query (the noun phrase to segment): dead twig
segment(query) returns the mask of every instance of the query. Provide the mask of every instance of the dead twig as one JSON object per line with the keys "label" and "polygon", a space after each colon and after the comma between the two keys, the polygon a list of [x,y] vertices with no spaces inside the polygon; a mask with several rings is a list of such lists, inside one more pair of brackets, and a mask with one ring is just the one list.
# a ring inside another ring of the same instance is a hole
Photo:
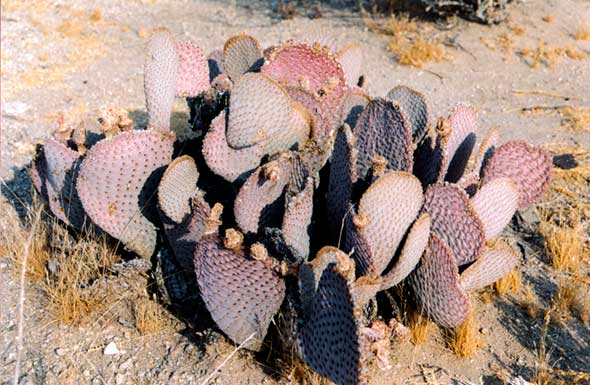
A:
{"label": "dead twig", "polygon": [[23,252],[20,280],[20,287],[18,308],[17,321],[16,350],[16,359],[13,385],[18,385],[19,382],[21,358],[23,346],[23,333],[24,317],[25,295],[25,281],[27,266],[27,260],[29,255],[32,242],[35,234],[35,230],[41,217],[41,210],[37,210],[33,224],[33,226]]}
{"label": "dead twig", "polygon": [[580,98],[576,97],[563,95],[546,91],[545,90],[537,89],[526,90],[524,89],[515,89],[511,92],[517,96],[532,95],[540,95],[557,98],[562,99],[566,101],[573,100],[580,100]]}

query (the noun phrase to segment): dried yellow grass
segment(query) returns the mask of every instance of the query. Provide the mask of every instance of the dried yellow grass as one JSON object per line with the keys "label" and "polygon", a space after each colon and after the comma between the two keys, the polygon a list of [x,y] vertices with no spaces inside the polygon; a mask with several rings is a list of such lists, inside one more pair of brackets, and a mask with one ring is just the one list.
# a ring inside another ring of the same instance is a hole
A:
{"label": "dried yellow grass", "polygon": [[424,316],[414,309],[415,310],[410,310],[408,317],[408,327],[411,333],[411,342],[415,345],[420,345],[426,342],[429,338],[431,334],[432,330],[432,322],[430,321]]}
{"label": "dried yellow grass", "polygon": [[383,23],[378,23],[368,18],[364,18],[365,24],[374,32],[391,36],[391,40],[388,44],[387,49],[395,55],[399,63],[403,65],[409,65],[421,68],[427,63],[448,60],[450,57],[444,49],[441,41],[437,39],[427,38],[428,28],[419,29],[418,24],[407,15],[403,14],[398,16],[393,16]]}
{"label": "dried yellow grass", "polygon": [[277,360],[278,370],[280,377],[286,379],[289,384],[314,385],[332,385],[333,383],[320,375],[303,362],[295,352],[289,352],[281,359]]}
{"label": "dried yellow grass", "polygon": [[164,310],[161,305],[145,296],[141,296],[132,303],[133,316],[135,321],[136,328],[140,333],[142,335],[148,335],[156,333],[164,329],[167,324]]}
{"label": "dried yellow grass", "polygon": [[566,223],[559,225],[554,224],[552,220],[542,220],[540,230],[545,239],[545,248],[550,257],[553,267],[560,271],[572,272],[580,267],[582,263],[588,256],[585,244],[586,237],[581,223],[577,222],[571,226]]}
{"label": "dried yellow grass", "polygon": [[586,132],[590,132],[590,107],[565,107],[559,110],[562,120],[561,122],[562,126],[573,132],[579,133]]}
{"label": "dried yellow grass", "polygon": [[574,36],[575,40],[590,40],[590,25],[587,23],[582,23],[577,26]]}
{"label": "dried yellow grass", "polygon": [[448,347],[452,350],[453,353],[460,357],[469,357],[474,355],[482,345],[482,341],[479,332],[479,328],[473,310],[471,312],[465,321],[457,327],[449,330],[446,334],[446,339]]}
{"label": "dried yellow grass", "polygon": [[[47,310],[50,317],[64,324],[76,325],[89,320],[89,316],[106,304],[109,296],[108,287],[98,287],[97,283],[105,276],[108,267],[120,259],[108,245],[104,238],[97,239],[93,234],[84,233],[74,238],[65,226],[52,217],[46,217],[33,226],[32,214],[29,214],[21,224],[15,213],[7,209],[7,214],[3,219],[3,226],[10,231],[3,231],[0,235],[2,251],[12,261],[15,272],[21,271],[24,241],[32,235],[32,242],[27,261],[26,278],[37,286],[45,296]],[[29,213],[33,213],[44,209],[35,197],[33,206],[29,209]]]}
{"label": "dried yellow grass", "polygon": [[509,293],[517,293],[520,291],[521,283],[521,274],[519,269],[513,269],[512,271],[493,284],[494,289],[497,294],[502,297]]}
{"label": "dried yellow grass", "polygon": [[410,40],[402,40],[394,38],[388,45],[388,50],[396,55],[400,64],[406,65],[410,65],[421,68],[428,62],[439,62],[448,60],[448,56],[446,54],[441,42],[437,40],[428,40],[422,36],[418,36],[416,39]]}
{"label": "dried yellow grass", "polygon": [[520,302],[520,306],[525,310],[527,314],[531,319],[535,319],[539,314],[539,306],[538,299],[531,285],[529,284],[524,286],[522,299]]}

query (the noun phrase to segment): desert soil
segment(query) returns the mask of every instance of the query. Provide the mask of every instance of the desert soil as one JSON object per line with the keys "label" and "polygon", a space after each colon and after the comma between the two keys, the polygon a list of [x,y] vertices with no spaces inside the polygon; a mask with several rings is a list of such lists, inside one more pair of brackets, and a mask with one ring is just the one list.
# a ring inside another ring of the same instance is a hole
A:
{"label": "desert soil", "polygon": [[[515,54],[518,49],[536,50],[542,40],[549,47],[575,47],[590,53],[590,41],[575,41],[575,27],[590,20],[590,4],[587,0],[515,1],[510,6],[510,19],[498,27],[476,24],[457,19],[446,23],[419,22],[419,27],[444,40],[448,60],[424,65],[424,69],[400,65],[386,48],[390,37],[371,31],[358,14],[336,6],[320,5],[321,17],[310,20],[303,8],[294,19],[282,20],[267,2],[134,0],[123,2],[97,0],[92,2],[35,0],[30,2],[2,1],[2,132],[1,137],[2,219],[12,211],[22,213],[32,198],[27,169],[34,151],[33,144],[44,141],[60,124],[95,126],[98,113],[105,106],[117,104],[131,111],[137,126],[145,125],[142,70],[144,46],[151,30],[165,25],[180,39],[194,39],[207,51],[221,46],[233,33],[248,32],[267,45],[319,31],[340,43],[356,40],[366,48],[365,70],[369,94],[381,96],[394,86],[402,83],[425,93],[435,116],[446,115],[456,102],[467,102],[479,108],[481,132],[497,126],[504,139],[524,138],[536,144],[561,143],[590,147],[590,133],[573,133],[562,127],[559,113],[523,114],[519,109],[536,106],[590,106],[590,59],[576,60],[564,57],[552,66],[542,60],[534,70],[530,65],[533,59]],[[117,300],[77,327],[60,324],[47,313],[46,300],[34,283],[26,286],[25,334],[21,384],[89,383],[94,384],[200,384],[235,349],[231,342],[195,314],[186,319],[164,310],[165,326],[154,334],[141,335],[134,325],[125,304],[129,286],[146,284],[143,273],[132,270],[106,278]],[[407,341],[392,347],[389,369],[372,368],[371,384],[476,383],[501,384],[500,372],[529,379],[534,375],[543,320],[528,318],[513,295],[478,305],[477,317],[484,347],[471,358],[458,358],[447,348],[436,330],[426,344],[415,346]],[[11,381],[15,363],[16,313],[20,283],[13,263],[5,254],[0,257],[0,383]],[[561,326],[550,326],[547,338],[552,366],[564,370],[590,372],[590,330],[574,318]],[[209,382],[219,384],[284,384],[293,382],[288,376],[281,376],[269,357],[240,352],[232,357]],[[523,252],[523,277],[545,304],[555,294],[558,276],[548,265],[544,250],[537,242],[513,233]],[[176,106],[176,125],[185,125],[187,109],[179,100]],[[120,352],[113,355],[104,355],[104,348],[113,341]],[[526,211],[523,228],[534,225],[534,215]],[[505,52],[501,41],[504,34],[513,41]],[[544,90],[545,94],[519,93],[515,90]],[[541,20],[551,15],[553,23]]]}

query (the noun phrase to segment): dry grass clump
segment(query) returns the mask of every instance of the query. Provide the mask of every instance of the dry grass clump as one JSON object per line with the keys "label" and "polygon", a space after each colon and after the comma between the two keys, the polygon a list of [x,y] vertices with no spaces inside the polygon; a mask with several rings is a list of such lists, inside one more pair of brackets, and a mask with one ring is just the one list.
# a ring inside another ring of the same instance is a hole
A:
{"label": "dry grass clump", "polygon": [[22,224],[16,212],[8,207],[2,208],[3,216],[2,231],[0,231],[0,255],[6,255],[14,262],[15,272],[20,272],[22,267],[25,244],[25,240],[32,234],[32,241],[29,250],[26,266],[26,277],[33,282],[40,282],[44,280],[46,276],[46,268],[49,257],[48,248],[48,227],[46,223],[42,221],[34,222],[35,213],[39,212],[42,208],[39,202],[35,201],[31,210],[27,213],[27,217],[24,224]]}
{"label": "dry grass clump", "polygon": [[448,59],[440,41],[433,39],[427,39],[421,35],[416,38],[410,40],[392,39],[388,46],[388,50],[396,55],[400,64],[413,66],[421,68],[428,62],[440,62]]}
{"label": "dry grass clump", "polygon": [[384,23],[378,23],[367,18],[364,19],[366,24],[372,31],[391,36],[391,39],[387,47],[388,51],[392,52],[396,56],[399,63],[405,65],[409,65],[421,68],[426,64],[430,62],[439,62],[449,59],[441,41],[427,36],[428,28],[418,28],[417,23],[406,15],[393,16]]}
{"label": "dry grass clump", "polygon": [[565,107],[559,111],[562,118],[561,122],[562,126],[573,132],[579,133],[586,132],[590,132],[590,107]]}
{"label": "dry grass clump", "polygon": [[517,293],[520,291],[521,283],[521,272],[517,269],[513,269],[512,271],[493,284],[494,290],[498,295],[498,296],[502,297],[509,293]]}
{"label": "dry grass clump", "polygon": [[558,289],[556,294],[552,300],[549,312],[551,322],[557,324],[567,321],[574,316],[587,325],[590,319],[590,286],[578,284],[575,279],[567,278],[562,278],[559,283]]}
{"label": "dry grass clump", "polygon": [[119,259],[104,238],[96,240],[95,236],[87,233],[74,238],[69,232],[67,228],[55,219],[45,217],[34,225],[32,220],[36,213],[44,209],[36,200],[22,224],[16,214],[6,209],[7,214],[3,219],[3,230],[0,236],[2,251],[12,261],[15,272],[20,272],[22,264],[24,241],[31,236],[32,242],[26,265],[26,277],[41,289],[47,300],[46,308],[50,317],[66,324],[78,324],[88,319],[89,315],[99,309],[107,302],[108,290],[103,285],[99,288],[97,282],[106,275],[108,268]]}
{"label": "dry grass clump", "polygon": [[538,299],[531,285],[528,284],[524,286],[522,298],[520,302],[520,305],[531,319],[536,319],[540,311]]}
{"label": "dry grass clump", "polygon": [[410,330],[411,336],[410,341],[415,345],[420,345],[426,342],[429,338],[431,334],[432,330],[432,322],[430,321],[416,310],[410,310],[407,319],[407,325]]}
{"label": "dry grass clump", "polygon": [[556,294],[552,299],[550,311],[548,313],[550,316],[550,322],[558,324],[564,322],[570,319],[573,311],[576,298],[576,292],[574,287],[570,284],[563,282],[559,286]]}
{"label": "dry grass clump", "polygon": [[333,385],[333,383],[327,379],[319,375],[318,373],[311,369],[293,353],[288,359],[288,363],[281,361],[279,363],[279,369],[281,374],[281,378],[284,378],[288,380],[290,384],[313,385]]}
{"label": "dry grass clump", "polygon": [[590,25],[586,23],[583,23],[579,24],[575,32],[574,37],[577,40],[590,40]]}
{"label": "dry grass clump", "polygon": [[551,220],[546,219],[541,221],[540,231],[545,239],[545,248],[550,257],[553,267],[560,271],[571,272],[577,270],[588,256],[585,244],[586,236],[581,223],[578,221],[572,225],[565,223],[557,225]]}
{"label": "dry grass clump", "polygon": [[142,335],[148,335],[157,333],[166,327],[166,318],[162,306],[155,301],[145,296],[141,296],[132,303],[133,316],[134,318],[136,328],[140,333]]}
{"label": "dry grass clump", "polygon": [[588,52],[584,51],[572,46],[560,47],[553,47],[547,46],[543,40],[540,40],[536,48],[535,49],[523,48],[516,51],[520,56],[530,59],[529,64],[532,69],[537,69],[542,64],[550,68],[554,68],[555,66],[562,58],[567,57],[574,60],[583,60],[587,59],[589,55]]}
{"label": "dry grass clump", "polygon": [[48,298],[49,311],[54,318],[66,324],[78,324],[87,320],[88,316],[106,304],[109,297],[108,287],[97,285],[107,273],[107,269],[114,263],[119,261],[119,257],[113,251],[104,238],[96,240],[92,234],[84,234],[77,239],[73,238],[62,225],[54,221],[51,225],[50,257],[46,277],[42,285],[43,290]]}
{"label": "dry grass clump", "polygon": [[453,351],[453,353],[460,357],[469,357],[475,354],[483,344],[479,334],[478,325],[472,310],[468,317],[462,324],[455,328],[448,330],[445,337],[449,348]]}

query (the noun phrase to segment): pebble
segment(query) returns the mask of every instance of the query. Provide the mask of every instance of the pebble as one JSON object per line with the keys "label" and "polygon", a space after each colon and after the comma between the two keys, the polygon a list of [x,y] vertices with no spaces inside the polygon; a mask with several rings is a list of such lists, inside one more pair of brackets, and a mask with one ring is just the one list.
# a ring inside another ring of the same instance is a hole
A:
{"label": "pebble", "polygon": [[63,348],[59,348],[55,349],[55,355],[62,357],[60,356],[64,356],[67,352],[67,349]]}
{"label": "pebble", "polygon": [[103,353],[105,354],[103,355],[116,355],[120,354],[120,352],[118,348],[114,342],[110,342],[104,349]]}
{"label": "pebble", "polygon": [[133,364],[132,358],[129,358],[129,359],[122,363],[118,368],[124,371],[125,371],[134,365]]}

